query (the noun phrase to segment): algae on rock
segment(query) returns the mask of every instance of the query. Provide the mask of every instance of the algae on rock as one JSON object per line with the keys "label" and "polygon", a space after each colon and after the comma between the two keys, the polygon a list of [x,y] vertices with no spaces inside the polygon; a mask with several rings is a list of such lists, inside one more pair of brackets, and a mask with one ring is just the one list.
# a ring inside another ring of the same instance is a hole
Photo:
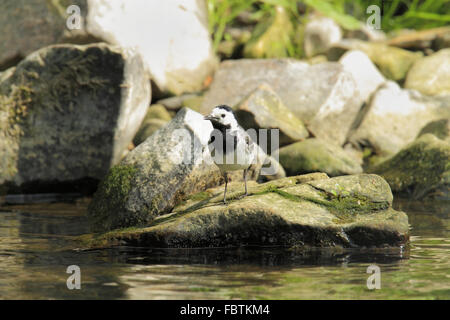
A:
{"label": "algae on rock", "polygon": [[120,244],[155,247],[213,247],[255,245],[276,245],[302,247],[307,246],[332,247],[337,246],[349,247],[370,246],[403,246],[408,240],[409,225],[406,214],[392,209],[392,194],[388,184],[380,176],[364,174],[329,179],[325,174],[316,173],[303,176],[285,178],[261,184],[249,183],[249,195],[244,198],[239,197],[244,193],[242,183],[229,183],[230,199],[226,206],[221,201],[223,187],[218,187],[193,195],[185,202],[179,205],[169,214],[157,217],[148,227],[117,230],[102,234],[82,236],[83,244],[91,247]]}

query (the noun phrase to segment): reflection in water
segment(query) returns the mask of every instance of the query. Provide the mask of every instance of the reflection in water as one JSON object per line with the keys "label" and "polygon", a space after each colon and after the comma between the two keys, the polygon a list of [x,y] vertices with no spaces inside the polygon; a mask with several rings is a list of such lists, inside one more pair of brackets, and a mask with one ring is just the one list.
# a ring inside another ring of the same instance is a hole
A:
{"label": "reflection in water", "polygon": [[[128,248],[122,247],[99,250],[78,250],[72,247],[71,237],[88,232],[85,216],[87,202],[80,201],[75,203],[45,204],[13,206],[0,209],[0,299],[219,299],[223,298],[266,299],[316,299],[431,298],[450,299],[450,275],[449,202],[426,203],[400,201],[395,204],[397,208],[407,212],[412,226],[412,243],[409,249],[368,249],[364,250],[324,249],[295,250],[271,248],[171,249]],[[367,275],[366,270],[371,263],[381,267],[381,290],[369,291],[366,286]],[[66,268],[73,264],[81,267],[81,290],[68,290],[66,286]]]}

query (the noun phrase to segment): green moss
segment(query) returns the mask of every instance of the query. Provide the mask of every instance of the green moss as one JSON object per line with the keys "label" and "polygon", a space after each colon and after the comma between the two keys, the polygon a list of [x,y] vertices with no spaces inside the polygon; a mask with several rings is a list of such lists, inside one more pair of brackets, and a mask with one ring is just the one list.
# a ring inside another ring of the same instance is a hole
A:
{"label": "green moss", "polygon": [[191,196],[190,196],[188,200],[197,201],[201,201],[207,199],[211,197],[211,194],[208,192],[204,191],[195,194]]}
{"label": "green moss", "polygon": [[443,179],[450,168],[450,149],[448,143],[441,140],[430,134],[425,134],[414,142],[403,149],[397,154],[374,168],[372,171],[379,174],[384,177],[395,192],[402,192],[410,194],[415,198],[421,198],[431,191],[441,187],[447,182]]}
{"label": "green moss", "polygon": [[127,202],[128,198],[137,169],[129,165],[118,165],[111,168],[105,179],[101,182],[88,209],[88,215],[93,231],[100,231],[107,230],[114,228],[120,227],[121,222],[117,220],[126,210],[125,206]]}

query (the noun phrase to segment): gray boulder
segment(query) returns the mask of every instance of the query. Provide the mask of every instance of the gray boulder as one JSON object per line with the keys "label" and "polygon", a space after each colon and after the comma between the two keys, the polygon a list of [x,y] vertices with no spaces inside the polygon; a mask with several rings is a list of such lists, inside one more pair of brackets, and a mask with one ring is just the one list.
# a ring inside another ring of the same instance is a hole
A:
{"label": "gray boulder", "polygon": [[0,185],[6,187],[8,192],[28,192],[65,191],[77,189],[77,182],[93,180],[97,181],[105,176],[110,166],[119,162],[136,132],[144,116],[151,97],[151,89],[148,81],[141,71],[143,66],[140,56],[133,52],[104,44],[95,44],[86,46],[64,45],[49,46],[31,54],[16,67],[9,69],[0,75],[0,154],[2,158],[0,165]]}
{"label": "gray boulder", "polygon": [[348,132],[362,104],[362,100],[357,91],[355,82],[351,74],[345,71],[343,66],[337,63],[324,63],[312,65],[293,59],[257,59],[251,60],[243,59],[222,62],[216,74],[209,90],[205,95],[202,105],[201,111],[207,114],[216,104],[227,104],[231,106],[237,105],[240,101],[250,94],[259,86],[264,83],[268,84],[278,95],[282,101],[297,117],[303,121],[311,132],[317,137],[330,140],[340,145],[344,143]]}
{"label": "gray boulder", "polygon": [[[133,150],[116,166],[112,168],[100,185],[90,205],[88,214],[93,231],[103,231],[117,228],[141,226],[148,224],[159,215],[169,212],[177,204],[192,194],[223,183],[223,178],[218,168],[212,161],[207,145],[211,133],[213,129],[210,121],[204,120],[202,115],[190,109],[182,108],[170,122],[147,139]],[[242,179],[242,171],[236,171],[236,174],[231,176],[231,180]],[[250,171],[249,177],[254,179],[258,176]],[[261,153],[261,159],[265,159]]]}
{"label": "gray boulder", "polygon": [[294,175],[313,172],[324,172],[331,176],[337,176],[341,175],[362,173],[362,169],[358,162],[345,152],[342,148],[331,143],[326,142],[316,138],[312,138],[283,147],[279,151],[279,160],[288,175]]}
{"label": "gray boulder", "polygon": [[368,147],[377,155],[381,157],[388,157],[393,155],[406,145],[414,140],[422,127],[431,121],[447,117],[450,117],[450,99],[447,97],[432,97],[423,96],[415,90],[405,90],[401,88],[395,82],[389,81],[383,85],[379,89],[373,96],[367,108],[362,111],[362,120],[356,131],[350,134],[349,140],[356,146]]}
{"label": "gray boulder", "polygon": [[152,225],[141,228],[117,230],[100,235],[86,235],[80,238],[84,246],[89,247],[120,245],[155,247],[212,247],[258,245],[276,245],[302,247],[308,246],[321,247],[370,247],[401,246],[407,244],[409,237],[408,218],[406,214],[392,209],[392,194],[388,184],[379,176],[366,174],[338,177],[329,179],[323,173],[303,176],[286,178],[262,184],[249,184],[249,196],[240,198],[244,191],[243,186],[233,183],[229,184],[230,196],[235,198],[225,205],[220,202],[222,187],[212,189],[196,194],[176,208],[169,214],[157,218]]}

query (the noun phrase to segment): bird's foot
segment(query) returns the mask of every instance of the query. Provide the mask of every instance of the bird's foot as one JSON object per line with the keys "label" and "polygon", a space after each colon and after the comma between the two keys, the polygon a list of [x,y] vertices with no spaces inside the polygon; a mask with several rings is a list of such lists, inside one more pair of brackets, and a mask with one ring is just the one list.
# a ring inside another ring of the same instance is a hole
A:
{"label": "bird's foot", "polygon": [[240,200],[246,197],[247,195],[248,197],[248,193],[245,193],[245,194],[238,196],[237,199]]}

